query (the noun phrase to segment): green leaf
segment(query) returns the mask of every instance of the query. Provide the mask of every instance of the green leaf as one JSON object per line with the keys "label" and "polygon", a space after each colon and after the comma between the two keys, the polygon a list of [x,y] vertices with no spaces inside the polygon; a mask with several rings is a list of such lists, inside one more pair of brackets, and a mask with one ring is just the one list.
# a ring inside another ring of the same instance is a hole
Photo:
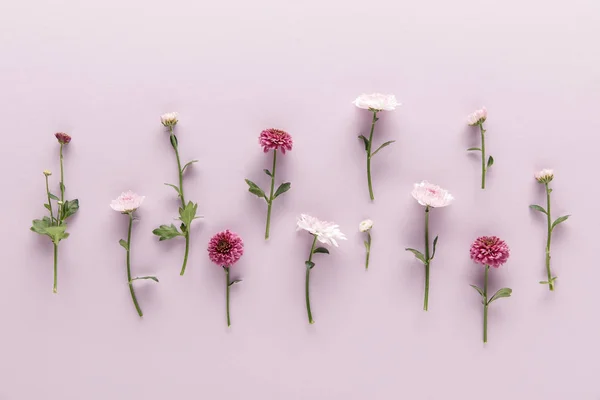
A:
{"label": "green leaf", "polygon": [[305,261],[305,264],[307,268],[312,269],[315,265],[315,263],[311,261]]}
{"label": "green leaf", "polygon": [[509,297],[511,296],[512,290],[513,289],[507,288],[501,288],[489,299],[488,304],[489,304],[496,300],[500,298]]}
{"label": "green leaf", "polygon": [[119,239],[119,243],[125,250],[129,250],[129,247],[127,243],[124,239],[121,239],[120,241]]}
{"label": "green leaf", "polygon": [[562,216],[556,219],[553,223],[551,227],[551,229],[552,231],[555,227],[556,226],[561,223],[568,219],[571,216],[569,215],[565,215],[567,216]]}
{"label": "green leaf", "polygon": [[63,182],[61,182],[63,181],[59,182],[59,189],[62,191],[60,192],[64,192],[66,188]]}
{"label": "green leaf", "polygon": [[76,200],[68,200],[63,203],[61,207],[62,211],[61,212],[61,216],[62,220],[64,220],[69,217],[73,215],[78,211],[79,207],[79,203],[78,199],[74,199]]}
{"label": "green leaf", "polygon": [[291,188],[291,183],[289,182],[285,182],[287,183],[282,183],[278,188],[274,194],[273,199],[277,198],[280,195],[286,192]]}
{"label": "green leaf", "polygon": [[179,210],[180,218],[179,218],[186,227],[189,227],[194,219],[196,219],[196,214],[198,206],[198,204],[190,201],[186,204],[185,208],[180,207]]}
{"label": "green leaf", "polygon": [[170,134],[170,140],[171,144],[174,149],[177,149],[178,145],[178,141],[175,135],[174,134]]}
{"label": "green leaf", "polygon": [[169,225],[162,225],[158,228],[153,230],[152,233],[155,235],[159,236],[159,241],[162,241],[172,239],[178,236],[183,236],[183,235],[174,225],[174,224]]}
{"label": "green leaf", "polygon": [[473,284],[469,285],[473,288],[480,294],[482,298],[484,297],[484,293],[483,290],[475,285],[471,285]]}
{"label": "green leaf", "polygon": [[530,205],[529,207],[534,210],[541,212],[547,215],[547,214],[546,210],[542,207],[538,205]]}
{"label": "green leaf", "polygon": [[366,250],[369,250],[369,246],[370,246],[368,241],[364,241],[364,243]]}
{"label": "green leaf", "polygon": [[378,153],[382,148],[386,147],[395,142],[394,140],[383,143],[376,151],[371,154],[371,158],[372,157]]}
{"label": "green leaf", "polygon": [[45,228],[46,233],[56,245],[57,244],[63,239],[67,239],[69,235],[70,234],[66,232],[66,225],[62,225],[58,226],[49,226]]}
{"label": "green leaf", "polygon": [[257,196],[257,197],[261,197],[265,199],[267,202],[269,201],[264,192],[260,187],[253,182],[247,179],[245,179],[245,180],[249,187],[249,192]]}
{"label": "green leaf", "polygon": [[433,244],[433,251],[431,256],[430,259],[431,260],[433,259],[435,255],[437,242],[438,241],[438,237],[437,235],[434,239]]}
{"label": "green leaf", "polygon": [[48,195],[50,198],[51,199],[58,201],[59,199],[59,198],[51,193],[48,193]]}
{"label": "green leaf", "polygon": [[273,177],[272,176],[271,172],[267,169],[262,170],[266,173],[265,174],[269,176],[269,177]]}
{"label": "green leaf", "polygon": [[323,247],[319,247],[315,249],[314,249],[313,253],[319,253],[330,254],[328,249]]}
{"label": "green leaf", "polygon": [[481,148],[475,147],[471,147],[473,148],[468,148],[467,151],[482,151]]}
{"label": "green leaf", "polygon": [[487,164],[487,168],[491,167],[494,163],[494,160],[492,156],[489,156]]}
{"label": "green leaf", "polygon": [[36,233],[43,235],[47,235],[46,228],[52,226],[52,222],[50,218],[48,217],[44,217],[41,219],[42,220],[38,219],[32,221],[32,225],[30,228],[30,230]]}
{"label": "green leaf", "polygon": [[171,187],[175,189],[178,195],[179,198],[181,195],[180,190],[177,186],[172,184],[165,183],[163,184]]}
{"label": "green leaf", "polygon": [[230,287],[234,285],[234,284],[238,284],[242,282],[242,280],[234,280],[230,282],[228,286],[230,286]]}
{"label": "green leaf", "polygon": [[153,276],[144,276],[142,277],[137,277],[132,279],[131,282],[135,281],[136,280],[152,280],[158,283],[159,281],[157,277]]}
{"label": "green leaf", "polygon": [[358,136],[359,139],[362,139],[363,143],[364,141],[365,151],[368,151],[369,144],[369,140],[363,135]]}
{"label": "green leaf", "polygon": [[51,211],[52,210],[50,204],[44,204],[44,206],[47,210]]}
{"label": "green leaf", "polygon": [[404,250],[412,252],[414,254],[416,258],[424,264],[426,264],[425,256],[419,251],[415,249],[409,248],[407,248]]}
{"label": "green leaf", "polygon": [[182,173],[183,174],[187,167],[194,163],[198,162],[200,160],[193,160],[189,162],[184,165],[181,171]]}
{"label": "green leaf", "polygon": [[538,283],[543,284],[548,284],[553,282],[559,277],[555,276],[550,279],[550,281],[541,281]]}

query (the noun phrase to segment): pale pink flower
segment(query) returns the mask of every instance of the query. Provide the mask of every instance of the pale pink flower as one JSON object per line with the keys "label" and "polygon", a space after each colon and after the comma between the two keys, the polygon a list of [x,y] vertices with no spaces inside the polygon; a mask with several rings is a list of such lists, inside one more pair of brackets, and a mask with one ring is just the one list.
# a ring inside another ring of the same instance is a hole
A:
{"label": "pale pink flower", "polygon": [[484,236],[476,239],[470,249],[470,253],[471,259],[477,263],[484,265],[488,265],[492,267],[497,268],[504,264],[508,260],[510,253],[509,248],[505,242],[496,236]]}
{"label": "pale pink flower", "polygon": [[176,125],[178,121],[178,113],[176,112],[169,112],[171,113],[166,113],[162,115],[161,116],[161,123],[166,127],[172,127]]}
{"label": "pale pink flower", "polygon": [[243,242],[240,236],[228,230],[225,230],[214,235],[209,241],[208,248],[209,258],[216,264],[223,267],[229,267],[236,263],[240,259],[243,254],[244,250]]}
{"label": "pale pink flower", "polygon": [[129,213],[134,211],[140,207],[144,200],[146,196],[141,196],[131,191],[124,192],[115,200],[111,201],[110,207],[114,210],[123,213]]}
{"label": "pale pink flower", "polygon": [[332,222],[322,221],[306,214],[301,214],[297,221],[297,230],[304,230],[316,236],[318,241],[322,243],[338,247],[337,240],[348,240],[340,230],[338,225]]}
{"label": "pale pink flower", "polygon": [[544,169],[534,174],[536,180],[541,183],[548,183],[553,180],[554,174],[553,170],[551,169]]}
{"label": "pale pink flower", "polygon": [[397,102],[395,95],[391,94],[371,93],[373,94],[362,94],[356,98],[353,102],[353,104],[362,109],[365,109],[373,111],[388,111],[395,110],[396,107],[402,105]]}
{"label": "pale pink flower", "polygon": [[421,183],[415,183],[411,194],[421,205],[435,208],[444,207],[450,205],[454,198],[448,191],[426,181],[422,181]]}
{"label": "pale pink flower", "polygon": [[473,126],[478,125],[484,122],[487,118],[487,109],[483,106],[482,109],[477,110],[471,114],[467,117],[467,121],[468,125]]}
{"label": "pale pink flower", "polygon": [[270,128],[262,131],[259,137],[259,142],[263,149],[265,153],[271,150],[281,150],[284,155],[286,151],[291,151],[292,149],[293,141],[291,135],[283,130]]}

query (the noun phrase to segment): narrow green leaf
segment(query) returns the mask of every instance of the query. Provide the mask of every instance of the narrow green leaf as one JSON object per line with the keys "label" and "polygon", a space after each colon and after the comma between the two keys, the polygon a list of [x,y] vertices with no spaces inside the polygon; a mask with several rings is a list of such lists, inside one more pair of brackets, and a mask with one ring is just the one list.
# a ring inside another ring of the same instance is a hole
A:
{"label": "narrow green leaf", "polygon": [[51,193],[48,194],[48,195],[50,198],[51,199],[58,201],[59,199],[59,198]]}
{"label": "narrow green leaf", "polygon": [[364,243],[366,250],[369,250],[369,246],[370,246],[368,241],[364,241]]}
{"label": "narrow green leaf", "polygon": [[136,280],[152,280],[156,282],[159,282],[158,278],[154,276],[144,276],[142,277],[138,277],[134,278],[131,280],[132,282]]}
{"label": "narrow green leaf", "polygon": [[119,243],[125,250],[129,250],[129,247],[127,243],[124,239],[121,239],[120,241],[119,239]]}
{"label": "narrow green leaf", "polygon": [[190,201],[186,204],[185,208],[180,207],[179,210],[180,218],[179,218],[186,227],[190,226],[192,221],[195,219],[198,206],[198,204]]}
{"label": "narrow green leaf", "polygon": [[394,140],[383,143],[376,151],[371,154],[371,158],[372,157],[378,153],[382,148],[386,147],[395,142]]}
{"label": "narrow green leaf", "polygon": [[261,197],[265,199],[267,202],[269,201],[264,192],[260,187],[253,182],[247,179],[245,179],[245,180],[249,187],[249,192],[257,196],[257,197]]}
{"label": "narrow green leaf", "polygon": [[418,260],[419,260],[424,264],[426,264],[425,256],[419,251],[415,249],[409,248],[407,248],[404,250],[412,252]]}
{"label": "narrow green leaf", "polygon": [[549,282],[547,281],[541,281],[538,283],[543,284],[549,284]]}
{"label": "narrow green leaf", "polygon": [[234,284],[238,284],[242,282],[242,280],[233,280],[235,281],[231,281],[228,286],[230,286],[230,287],[234,285]]}
{"label": "narrow green leaf", "polygon": [[489,156],[487,164],[487,168],[491,167],[494,163],[494,158],[491,156]]}
{"label": "narrow green leaf", "polygon": [[482,151],[481,148],[475,147],[471,147],[473,148],[468,148],[467,151]]}
{"label": "narrow green leaf", "polygon": [[267,169],[262,170],[266,173],[265,174],[269,176],[269,177],[273,177],[272,176],[271,172]]}
{"label": "narrow green leaf", "polygon": [[158,228],[153,230],[152,233],[155,235],[159,236],[159,241],[162,241],[172,239],[178,236],[183,236],[183,234],[172,224],[170,225],[162,225]]}
{"label": "narrow green leaf", "polygon": [[44,206],[47,210],[51,211],[51,206],[48,204],[44,204]]}
{"label": "narrow green leaf", "polygon": [[556,219],[553,223],[551,227],[552,230],[559,224],[563,222],[569,218],[571,216],[569,215],[565,215],[567,216],[562,216]]}
{"label": "narrow green leaf", "polygon": [[529,207],[534,210],[541,212],[547,215],[547,214],[546,210],[542,207],[538,205],[530,205]]}
{"label": "narrow green leaf", "polygon": [[363,142],[365,147],[365,151],[368,151],[369,144],[369,140],[363,135],[358,136],[359,139],[362,139]]}
{"label": "narrow green leaf", "polygon": [[188,166],[189,166],[194,163],[198,162],[200,160],[193,160],[189,162],[184,165],[182,169],[182,173],[184,173],[184,172]]}
{"label": "narrow green leaf", "polygon": [[163,184],[171,187],[176,190],[176,191],[178,195],[179,198],[181,196],[179,188],[175,185],[167,183],[165,183]]}
{"label": "narrow green leaf", "polygon": [[75,214],[79,209],[79,203],[78,199],[74,199],[76,200],[68,200],[63,203],[61,207],[62,211],[61,210],[61,215],[63,220]]}
{"label": "narrow green leaf", "polygon": [[174,134],[170,134],[170,140],[171,144],[174,149],[177,149],[178,145],[178,141],[175,135]]}
{"label": "narrow green leaf", "polygon": [[473,284],[469,285],[476,290],[480,295],[483,299],[484,296],[484,294],[483,290],[475,285],[471,285]]}
{"label": "narrow green leaf", "polygon": [[305,261],[305,264],[307,268],[312,269],[315,265],[315,263],[311,261]]}
{"label": "narrow green leaf", "polygon": [[558,277],[556,276],[554,277],[553,277],[548,281],[541,281],[538,283],[543,284],[548,284],[554,282]]}
{"label": "narrow green leaf", "polygon": [[62,192],[63,192],[67,189],[66,188],[63,182],[61,182],[63,181],[59,182],[59,187],[61,191]]}
{"label": "narrow green leaf", "polygon": [[512,293],[512,289],[508,288],[501,288],[489,299],[488,304],[492,303],[494,301],[500,298],[510,297]]}
{"label": "narrow green leaf", "polygon": [[282,183],[278,188],[274,194],[273,199],[277,198],[280,195],[286,192],[291,188],[291,183],[289,182],[285,182],[287,183]]}
{"label": "narrow green leaf", "polygon": [[432,254],[430,258],[431,261],[434,257],[436,252],[436,246],[438,241],[438,237],[437,235],[434,239],[433,244],[433,249]]}
{"label": "narrow green leaf", "polygon": [[319,247],[315,249],[314,249],[313,253],[319,253],[330,254],[328,249],[323,247]]}

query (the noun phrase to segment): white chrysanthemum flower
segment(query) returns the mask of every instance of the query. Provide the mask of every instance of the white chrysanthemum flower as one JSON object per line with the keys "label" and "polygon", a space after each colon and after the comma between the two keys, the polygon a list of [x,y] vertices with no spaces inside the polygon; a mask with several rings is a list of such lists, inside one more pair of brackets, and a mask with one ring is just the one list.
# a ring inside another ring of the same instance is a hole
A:
{"label": "white chrysanthemum flower", "polygon": [[534,174],[536,180],[541,183],[548,183],[553,180],[554,174],[553,170],[551,169],[544,169]]}
{"label": "white chrysanthemum flower", "polygon": [[371,230],[373,226],[373,221],[369,219],[367,219],[359,223],[359,231],[362,232],[367,232]]}
{"label": "white chrysanthemum flower", "polygon": [[166,127],[172,127],[176,125],[178,121],[178,113],[176,112],[169,112],[171,113],[166,113],[161,116],[161,120],[162,124]]}
{"label": "white chrysanthemum flower", "polygon": [[422,181],[421,183],[416,183],[411,193],[414,198],[422,205],[436,208],[448,206],[455,199],[448,191],[426,181]]}
{"label": "white chrysanthemum flower", "polygon": [[123,213],[129,213],[134,211],[140,207],[144,200],[146,196],[141,196],[131,191],[127,191],[129,192],[124,192],[116,199],[111,202],[110,207],[114,210]]}
{"label": "white chrysanthemum flower", "polygon": [[365,109],[373,111],[388,111],[395,110],[396,107],[401,105],[396,99],[395,95],[391,94],[371,93],[373,94],[362,94],[356,98],[353,102],[353,104],[362,109]]}
{"label": "white chrysanthemum flower", "polygon": [[337,240],[348,240],[340,230],[338,225],[332,222],[322,221],[306,214],[301,214],[297,220],[297,230],[304,230],[316,236],[318,241],[322,243],[338,247]]}
{"label": "white chrysanthemum flower", "polygon": [[467,121],[468,125],[473,126],[483,123],[487,118],[487,109],[483,106],[482,109],[477,110],[471,114],[467,117]]}

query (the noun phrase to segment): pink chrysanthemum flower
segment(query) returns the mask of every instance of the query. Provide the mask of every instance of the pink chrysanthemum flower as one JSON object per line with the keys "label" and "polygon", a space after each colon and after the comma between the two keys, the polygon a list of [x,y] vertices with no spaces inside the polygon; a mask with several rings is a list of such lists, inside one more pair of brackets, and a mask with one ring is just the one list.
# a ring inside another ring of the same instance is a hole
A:
{"label": "pink chrysanthemum flower", "polygon": [[508,245],[501,239],[495,236],[484,236],[476,239],[471,246],[470,253],[471,259],[477,263],[484,265],[488,265],[492,267],[497,268],[504,264],[508,260],[510,253]]}
{"label": "pink chrysanthemum flower", "polygon": [[61,144],[65,145],[69,143],[71,141],[71,137],[67,134],[62,132],[59,132],[55,134],[55,136],[59,142]]}
{"label": "pink chrysanthemum flower", "polygon": [[209,241],[208,248],[209,257],[211,261],[220,266],[227,267],[231,266],[237,262],[243,254],[244,249],[242,239],[237,234],[227,230],[215,234]]}
{"label": "pink chrysanthemum flower", "polygon": [[259,142],[263,149],[265,153],[271,150],[281,150],[284,155],[286,151],[291,151],[292,149],[293,141],[291,135],[284,131],[283,130],[270,128],[262,131],[259,137]]}

